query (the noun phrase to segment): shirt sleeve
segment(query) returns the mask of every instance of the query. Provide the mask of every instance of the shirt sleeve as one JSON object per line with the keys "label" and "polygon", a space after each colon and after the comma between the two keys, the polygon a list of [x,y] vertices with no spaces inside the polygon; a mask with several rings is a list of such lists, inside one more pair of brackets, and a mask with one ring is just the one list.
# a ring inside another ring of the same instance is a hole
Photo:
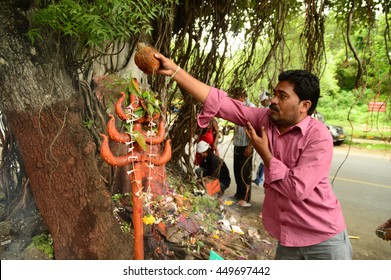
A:
{"label": "shirt sleeve", "polygon": [[252,124],[256,131],[260,130],[262,126],[262,121],[266,115],[269,109],[253,107],[244,106],[243,103],[237,100],[230,98],[227,93],[222,90],[212,87],[204,103],[204,105],[200,113],[197,118],[198,125],[201,127],[206,127],[214,116],[230,121],[243,127],[248,121]]}
{"label": "shirt sleeve", "polygon": [[216,115],[220,108],[220,104],[221,104],[223,99],[227,97],[228,97],[227,93],[221,90],[212,87],[204,103],[204,105],[200,113],[197,118],[198,125],[203,128],[207,127],[209,124],[211,119]]}

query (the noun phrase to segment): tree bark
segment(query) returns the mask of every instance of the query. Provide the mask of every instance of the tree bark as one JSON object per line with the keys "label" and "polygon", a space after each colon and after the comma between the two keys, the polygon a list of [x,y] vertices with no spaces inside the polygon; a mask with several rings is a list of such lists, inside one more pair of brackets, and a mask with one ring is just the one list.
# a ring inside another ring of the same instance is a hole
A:
{"label": "tree bark", "polygon": [[131,236],[122,232],[113,214],[113,203],[99,172],[98,149],[90,133],[83,125],[82,116],[84,105],[76,90],[71,75],[66,71],[65,62],[68,56],[59,43],[50,34],[32,44],[24,34],[30,27],[29,18],[30,10],[29,1],[2,1],[2,8],[0,12],[0,69],[0,110],[6,115],[21,151],[37,205],[52,236],[56,259],[133,259],[133,245]]}

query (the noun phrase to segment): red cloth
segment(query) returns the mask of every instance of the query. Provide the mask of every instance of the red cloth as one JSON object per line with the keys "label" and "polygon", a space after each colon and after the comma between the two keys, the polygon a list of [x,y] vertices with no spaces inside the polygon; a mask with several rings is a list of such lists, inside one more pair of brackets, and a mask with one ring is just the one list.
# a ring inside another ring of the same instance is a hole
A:
{"label": "red cloth", "polygon": [[200,140],[199,138],[198,143],[199,141],[203,141],[207,142],[210,146],[212,149],[214,141],[213,132],[213,127],[209,129],[205,134],[201,135]]}

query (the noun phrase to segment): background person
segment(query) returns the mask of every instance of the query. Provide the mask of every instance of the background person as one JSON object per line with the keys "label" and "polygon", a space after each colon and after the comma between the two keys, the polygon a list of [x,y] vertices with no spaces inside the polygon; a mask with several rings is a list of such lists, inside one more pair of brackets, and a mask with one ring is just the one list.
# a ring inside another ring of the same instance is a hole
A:
{"label": "background person", "polygon": [[200,167],[195,171],[198,179],[209,176],[217,179],[218,178],[220,182],[220,192],[218,196],[219,198],[223,195],[225,190],[230,186],[231,180],[228,167],[224,161],[215,154],[213,152],[209,144],[204,141],[200,141],[197,145],[196,151],[199,155],[201,159]]}
{"label": "background person", "polygon": [[[197,143],[201,141],[204,141],[209,144],[213,151],[218,157],[219,155],[218,146],[218,142],[219,128],[218,123],[214,117],[210,121],[209,125],[205,128],[199,128],[199,135],[197,138]],[[201,159],[197,153],[196,152],[195,161],[195,165],[199,165],[201,160]]]}
{"label": "background person", "polygon": [[[234,128],[233,144],[234,148],[233,161],[234,159],[234,175],[237,188],[236,187],[236,192],[231,198],[238,200],[237,205],[244,207],[250,207],[251,193],[252,160],[253,150],[252,146],[246,134],[243,126],[235,125]],[[246,91],[242,88],[234,88],[231,93],[234,99],[239,100],[245,106],[252,107],[256,106],[248,100]]]}
{"label": "background person", "polygon": [[[262,158],[260,158],[260,160],[256,173],[256,178],[252,182],[259,186],[260,185],[263,183],[264,169],[264,164]],[[265,89],[260,95],[260,100],[259,98],[260,104],[260,108],[266,108],[268,107],[270,103],[269,94]]]}

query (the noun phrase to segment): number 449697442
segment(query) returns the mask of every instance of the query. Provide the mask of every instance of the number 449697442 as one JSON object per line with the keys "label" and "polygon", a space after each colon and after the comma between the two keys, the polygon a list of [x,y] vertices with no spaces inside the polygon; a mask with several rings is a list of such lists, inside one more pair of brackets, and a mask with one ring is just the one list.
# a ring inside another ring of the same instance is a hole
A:
{"label": "number 449697442", "polygon": [[249,275],[253,274],[258,275],[263,275],[267,276],[270,275],[270,267],[254,267],[248,266],[246,267],[220,267],[216,270],[216,274],[225,275]]}

